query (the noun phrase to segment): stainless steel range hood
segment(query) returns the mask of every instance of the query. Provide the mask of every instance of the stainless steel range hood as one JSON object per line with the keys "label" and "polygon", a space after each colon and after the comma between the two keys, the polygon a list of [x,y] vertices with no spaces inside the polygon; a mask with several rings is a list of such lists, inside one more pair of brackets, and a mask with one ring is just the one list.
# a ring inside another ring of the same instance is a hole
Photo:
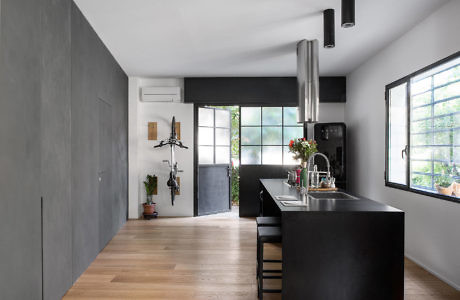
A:
{"label": "stainless steel range hood", "polygon": [[319,108],[319,76],[318,47],[318,40],[302,40],[297,45],[297,73],[298,95],[298,123],[313,123],[318,122]]}

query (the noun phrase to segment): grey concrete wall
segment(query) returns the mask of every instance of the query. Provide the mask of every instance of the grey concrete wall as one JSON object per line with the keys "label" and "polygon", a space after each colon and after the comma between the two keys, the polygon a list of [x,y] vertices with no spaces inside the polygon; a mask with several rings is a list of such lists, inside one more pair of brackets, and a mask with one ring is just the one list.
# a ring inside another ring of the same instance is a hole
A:
{"label": "grey concrete wall", "polygon": [[41,247],[40,176],[40,65],[40,29],[40,2],[35,0],[1,0],[0,49],[0,240],[0,299],[41,299]]}
{"label": "grey concrete wall", "polygon": [[[125,222],[127,214],[127,109],[128,87],[127,77],[121,69],[93,30],[76,5],[72,4],[71,42],[72,46],[71,60],[72,68],[72,88],[71,101],[72,121],[71,125],[72,171],[71,191],[72,195],[72,219],[73,225],[72,240],[73,260],[72,269],[73,277],[75,281],[94,259],[101,250]],[[110,122],[111,126],[110,134],[111,146],[106,148],[100,140],[108,140],[100,126],[106,122]],[[101,101],[111,108],[106,111],[101,111]],[[108,151],[106,161],[102,159],[103,153]],[[109,180],[110,190],[106,191],[108,183],[104,180]],[[108,169],[105,164],[111,164]],[[109,171],[112,176],[106,176]]]}
{"label": "grey concrete wall", "polygon": [[[0,299],[42,299],[42,283],[44,299],[60,299],[124,223],[127,216],[127,119],[128,79],[76,6],[71,0],[0,0],[0,204]],[[41,216],[41,197],[43,197],[43,220]],[[111,109],[100,109],[102,103]],[[42,261],[42,233],[43,237],[43,266]]]}
{"label": "grey concrete wall", "polygon": [[60,299],[72,284],[72,236],[70,180],[71,160],[70,136],[71,114],[70,106],[71,102],[71,59],[71,47],[70,24],[71,0],[39,0],[42,4],[42,33],[41,54],[42,60],[41,87],[41,180],[43,200],[43,245],[44,249],[43,266],[44,299]]}

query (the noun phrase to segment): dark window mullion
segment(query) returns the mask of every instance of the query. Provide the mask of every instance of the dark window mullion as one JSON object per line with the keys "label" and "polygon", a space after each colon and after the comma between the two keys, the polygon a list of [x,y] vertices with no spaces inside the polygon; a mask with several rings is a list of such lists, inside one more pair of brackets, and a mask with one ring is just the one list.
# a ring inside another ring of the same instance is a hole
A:
{"label": "dark window mullion", "polygon": [[406,106],[407,122],[406,126],[407,136],[407,147],[408,151],[406,153],[407,162],[406,165],[406,187],[410,189],[411,183],[411,162],[410,158],[411,148],[411,140],[410,142],[411,134],[410,126],[411,122],[411,110],[412,112],[411,103],[411,98],[410,79],[409,77],[406,81]]}
{"label": "dark window mullion", "polygon": [[[436,143],[435,142],[434,127],[434,76],[431,76],[431,120],[432,144]],[[434,152],[432,148],[431,155],[431,172],[433,175],[434,171]],[[434,186],[434,176],[431,176],[431,183],[432,183],[431,187],[433,190]]]}

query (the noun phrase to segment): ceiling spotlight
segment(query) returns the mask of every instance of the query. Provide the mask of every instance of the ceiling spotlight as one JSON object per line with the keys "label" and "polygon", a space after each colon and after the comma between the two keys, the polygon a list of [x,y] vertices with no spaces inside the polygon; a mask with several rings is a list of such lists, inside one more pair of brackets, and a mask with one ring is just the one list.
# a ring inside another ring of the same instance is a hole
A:
{"label": "ceiling spotlight", "polygon": [[335,13],[334,9],[327,9],[323,11],[323,15],[324,37],[324,48],[331,48],[335,47]]}
{"label": "ceiling spotlight", "polygon": [[342,5],[341,9],[342,15],[342,27],[346,28],[355,26],[355,0],[342,0]]}

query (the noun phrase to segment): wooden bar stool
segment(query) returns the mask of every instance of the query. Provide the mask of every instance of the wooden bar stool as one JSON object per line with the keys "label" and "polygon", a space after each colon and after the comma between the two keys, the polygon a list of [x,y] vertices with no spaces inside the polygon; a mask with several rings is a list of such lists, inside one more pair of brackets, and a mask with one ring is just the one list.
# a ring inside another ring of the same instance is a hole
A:
{"label": "wooden bar stool", "polygon": [[281,293],[281,289],[264,289],[263,284],[263,279],[280,279],[283,277],[280,275],[264,275],[264,273],[281,273],[281,270],[264,270],[263,267],[264,262],[269,263],[282,263],[282,260],[264,260],[264,243],[281,243],[282,239],[281,227],[277,226],[261,226],[257,228],[258,232],[257,237],[257,269],[258,289],[258,293],[259,299],[263,299],[263,293]]}

